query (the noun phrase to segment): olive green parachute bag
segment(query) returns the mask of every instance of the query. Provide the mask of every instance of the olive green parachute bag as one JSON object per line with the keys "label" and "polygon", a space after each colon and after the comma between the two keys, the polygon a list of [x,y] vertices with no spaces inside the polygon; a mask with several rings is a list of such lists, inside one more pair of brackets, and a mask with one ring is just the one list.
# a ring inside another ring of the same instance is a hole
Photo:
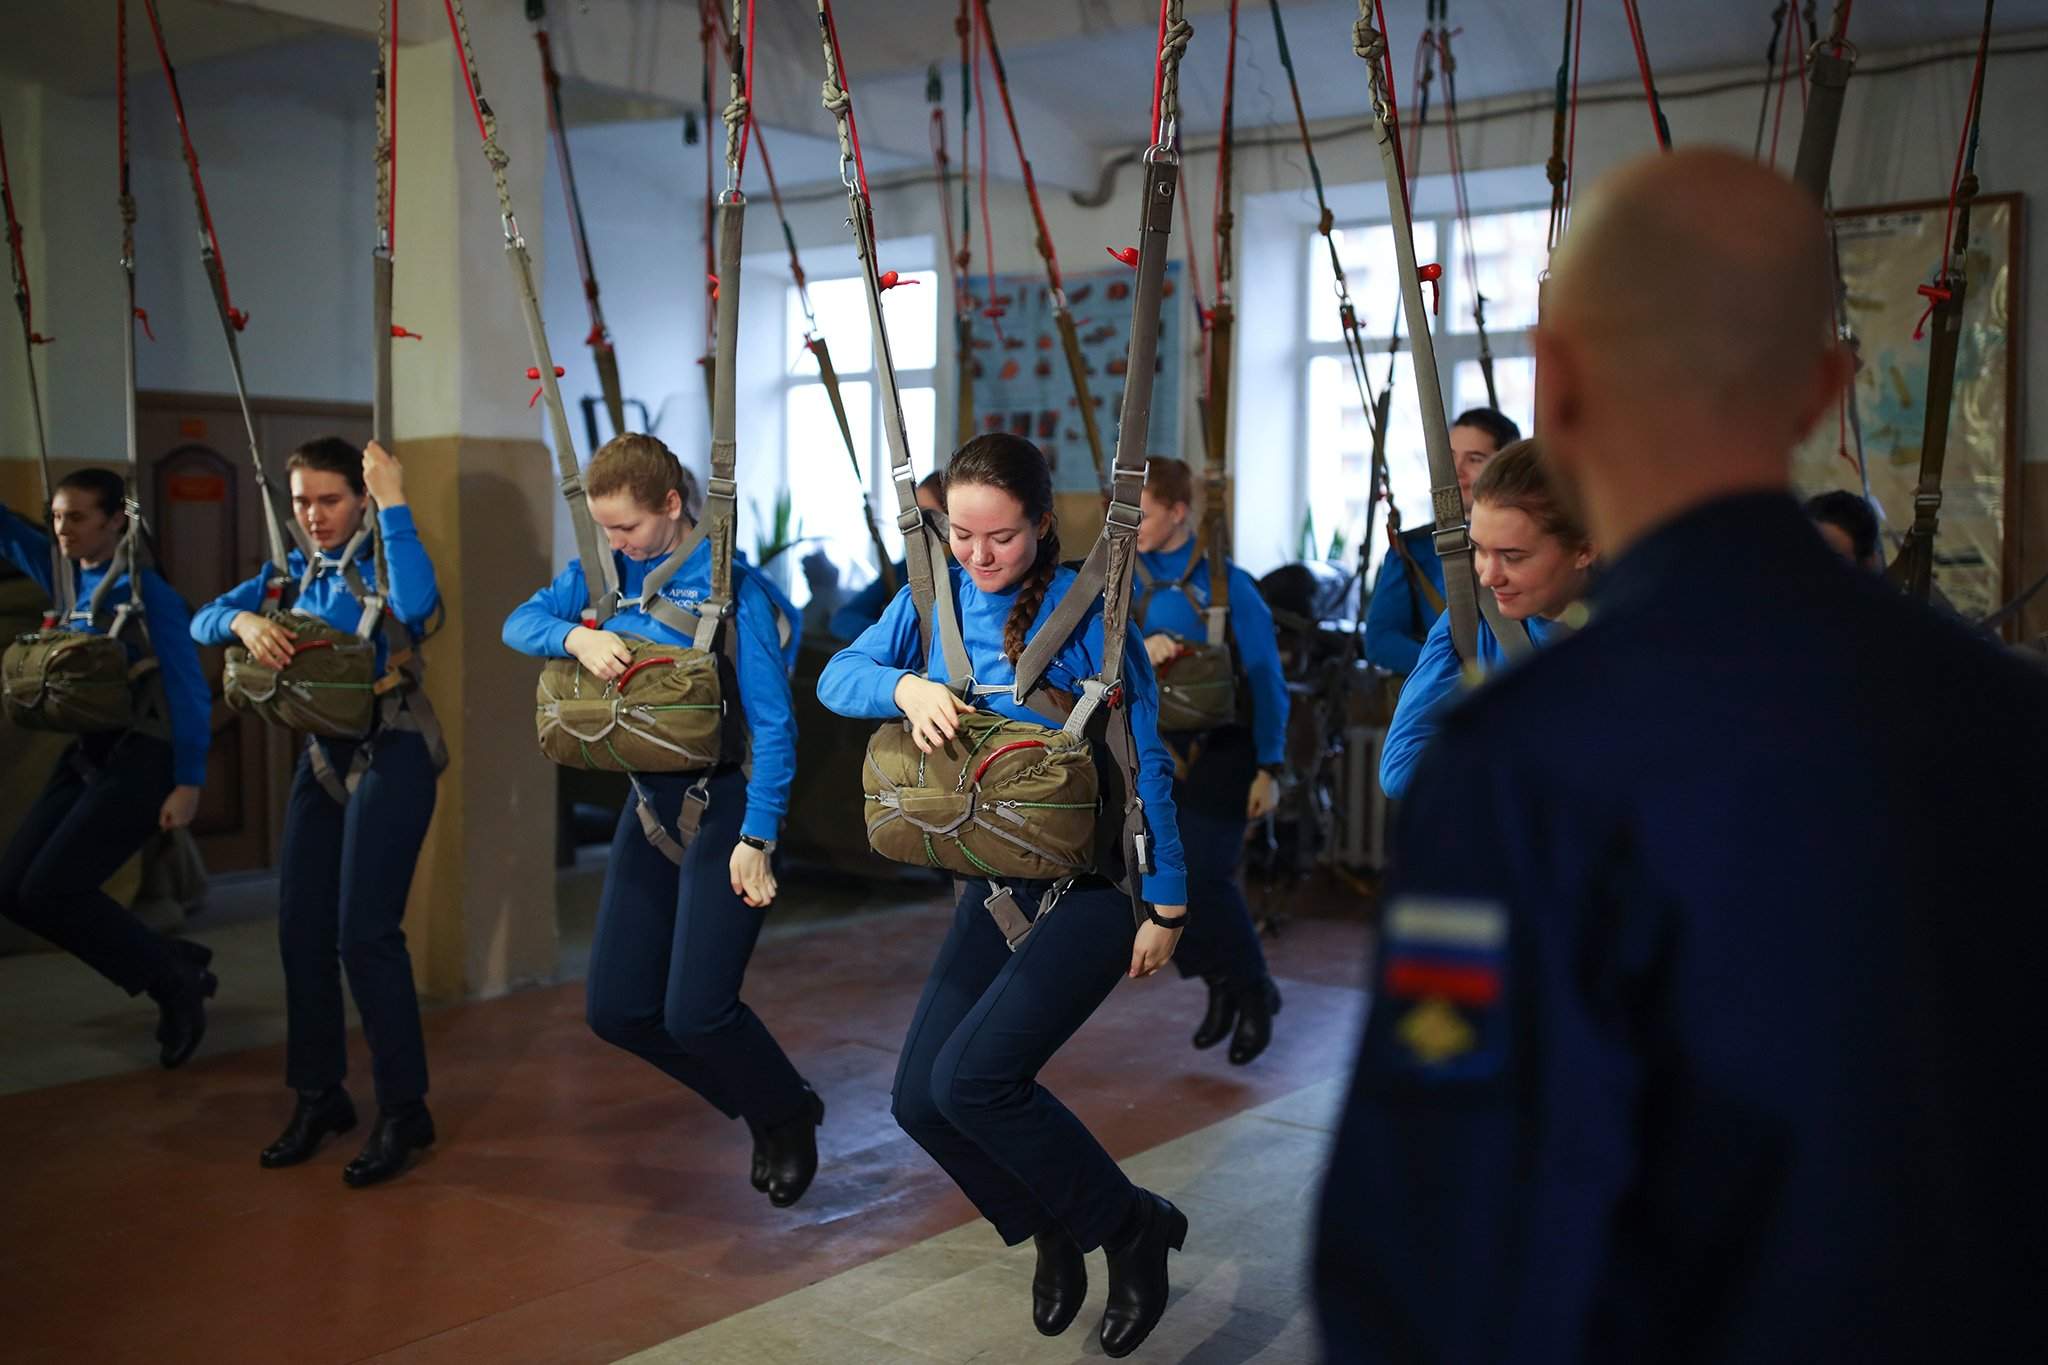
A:
{"label": "olive green parachute bag", "polygon": [[254,658],[240,643],[227,647],[223,680],[223,696],[231,709],[256,716],[269,724],[323,738],[360,739],[368,735],[375,719],[378,689],[375,673],[375,643],[352,632],[338,630],[315,618],[290,611],[270,609],[263,616],[294,635],[295,649],[285,667],[276,670]]}
{"label": "olive green parachute bag", "polygon": [[1091,870],[1096,858],[1100,809],[1098,774],[1089,742],[1058,729],[985,711],[960,716],[956,736],[933,754],[921,753],[906,723],[885,724],[871,737],[863,769],[868,840],[876,852],[895,861],[947,870],[959,876],[1059,880]]}
{"label": "olive green parachute bag", "polygon": [[1159,701],[1158,728],[1162,733],[1206,732],[1236,723],[1239,718],[1238,667],[1230,645],[1190,644],[1158,667]]}
{"label": "olive green parachute bag", "polygon": [[716,768],[724,758],[724,702],[717,654],[688,647],[626,636],[633,660],[614,682],[603,682],[573,659],[552,659],[543,668],[536,694],[538,736],[543,755],[565,767],[620,772],[674,772]]}
{"label": "olive green parachute bag", "polygon": [[136,680],[155,663],[151,658],[132,668],[124,645],[110,636],[80,630],[45,629],[18,636],[7,648],[0,666],[4,679],[4,702],[7,718],[20,728],[67,733],[97,733],[133,728],[137,719]]}

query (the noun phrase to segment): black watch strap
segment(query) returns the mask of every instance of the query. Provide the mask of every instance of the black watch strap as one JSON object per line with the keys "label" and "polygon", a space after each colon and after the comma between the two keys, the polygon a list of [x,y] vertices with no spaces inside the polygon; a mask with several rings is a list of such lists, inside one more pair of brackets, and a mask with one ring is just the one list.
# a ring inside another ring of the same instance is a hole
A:
{"label": "black watch strap", "polygon": [[1147,919],[1150,923],[1173,930],[1185,928],[1188,918],[1188,912],[1184,910],[1179,916],[1171,918],[1164,917],[1159,914],[1156,907],[1148,904],[1147,909]]}

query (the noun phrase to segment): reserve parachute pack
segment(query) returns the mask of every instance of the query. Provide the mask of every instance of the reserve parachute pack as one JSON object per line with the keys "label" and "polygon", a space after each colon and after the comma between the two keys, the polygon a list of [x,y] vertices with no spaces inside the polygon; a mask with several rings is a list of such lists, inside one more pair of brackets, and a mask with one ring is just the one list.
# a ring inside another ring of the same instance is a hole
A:
{"label": "reserve parachute pack", "polygon": [[[1043,915],[1070,881],[1084,874],[1104,875],[1128,892],[1140,923],[1150,914],[1139,893],[1140,877],[1152,869],[1150,840],[1137,787],[1137,756],[1122,680],[1165,264],[1180,169],[1174,148],[1179,60],[1190,32],[1179,0],[1163,3],[1160,86],[1145,163],[1139,246],[1122,257],[1136,266],[1128,371],[1104,528],[1072,584],[1017,660],[1013,685],[977,685],[959,624],[939,524],[915,502],[916,481],[883,312],[872,212],[830,0],[818,0],[825,64],[824,103],[837,122],[850,222],[862,269],[901,531],[923,649],[939,644],[948,687],[967,702],[1001,692],[1046,718],[1045,725],[980,710],[960,717],[957,736],[933,755],[919,751],[906,721],[888,722],[872,735],[864,761],[864,817],[871,847],[886,858],[990,881],[985,907],[1014,951],[1033,929],[1007,882],[1050,879],[1055,890],[1040,903]],[[1102,668],[1070,699],[1045,687],[1046,671],[1101,598],[1104,642]]]}
{"label": "reserve parachute pack", "polygon": [[[1242,719],[1240,669],[1229,635],[1228,571],[1218,541],[1227,538],[1227,531],[1211,531],[1212,514],[1205,507],[1201,543],[1205,554],[1190,554],[1189,565],[1178,579],[1163,584],[1153,580],[1140,559],[1134,566],[1143,594],[1139,616],[1153,591],[1178,591],[1206,624],[1203,641],[1179,641],[1176,653],[1155,668],[1159,687],[1159,730],[1166,734],[1198,734],[1238,723]],[[1210,567],[1210,605],[1200,603],[1189,586],[1193,574],[1205,556]],[[1207,496],[1211,505],[1222,497],[1220,472],[1213,471]],[[1220,508],[1213,518],[1221,523]]]}

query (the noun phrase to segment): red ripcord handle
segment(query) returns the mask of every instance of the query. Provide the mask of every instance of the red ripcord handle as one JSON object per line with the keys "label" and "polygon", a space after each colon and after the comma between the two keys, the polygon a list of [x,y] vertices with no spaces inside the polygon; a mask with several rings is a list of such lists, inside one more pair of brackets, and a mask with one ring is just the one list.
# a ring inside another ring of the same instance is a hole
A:
{"label": "red ripcord handle", "polygon": [[295,641],[292,650],[293,656],[316,649],[333,648],[335,642],[322,638],[300,642]]}
{"label": "red ripcord handle", "polygon": [[198,158],[191,137],[174,68],[170,60],[155,0],[144,0],[144,9],[151,26],[154,41],[170,97],[186,163],[193,183],[197,208],[203,232],[212,255],[220,284],[222,306],[234,330],[243,331],[249,322],[249,315],[233,306],[230,300],[226,269],[202,180]]}
{"label": "red ripcord handle", "polygon": [[1033,748],[1043,749],[1048,747],[1044,741],[1032,739],[1026,739],[1012,742],[1001,746],[986,757],[977,768],[971,780],[978,785],[986,772],[996,759],[1010,752]]}
{"label": "red ripcord handle", "polygon": [[661,656],[642,660],[632,665],[623,672],[613,685],[618,692],[623,693],[632,678],[644,670],[652,667],[676,664],[675,658],[668,656]]}

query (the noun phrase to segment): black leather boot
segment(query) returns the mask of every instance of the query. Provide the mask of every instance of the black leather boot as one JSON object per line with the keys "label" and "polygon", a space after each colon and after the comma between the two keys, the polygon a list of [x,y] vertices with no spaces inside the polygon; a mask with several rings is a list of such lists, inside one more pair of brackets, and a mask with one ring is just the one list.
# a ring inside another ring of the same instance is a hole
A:
{"label": "black leather boot", "polygon": [[1141,1345],[1163,1316],[1169,1296],[1168,1252],[1183,1247],[1188,1227],[1187,1217],[1168,1200],[1141,1188],[1135,1229],[1120,1244],[1105,1247],[1108,1269],[1107,1303],[1098,1333],[1104,1353],[1113,1359],[1128,1356]]}
{"label": "black leather boot", "polygon": [[184,953],[173,951],[170,972],[148,992],[159,1007],[160,1014],[156,1037],[161,1045],[160,1062],[165,1069],[175,1069],[193,1056],[206,1031],[205,1000],[215,995],[219,982],[214,975]]}
{"label": "black leather boot", "polygon": [[1242,1066],[1256,1059],[1270,1044],[1272,1033],[1272,1018],[1281,1010],[1282,1000],[1274,982],[1268,977],[1260,987],[1240,1002],[1240,1013],[1228,1056],[1230,1064]]}
{"label": "black leather boot", "polygon": [[404,1171],[413,1152],[431,1146],[437,1137],[430,1113],[423,1104],[397,1113],[381,1110],[362,1151],[343,1170],[345,1184],[359,1188],[389,1180]]}
{"label": "black leather boot", "polygon": [[1035,1235],[1037,1262],[1032,1284],[1033,1320],[1038,1332],[1049,1337],[1058,1337],[1070,1326],[1086,1298],[1087,1280],[1085,1257],[1075,1240],[1060,1224],[1054,1223]]}
{"label": "black leather boot", "polygon": [[353,1129],[357,1121],[355,1109],[345,1090],[336,1085],[326,1091],[313,1094],[300,1092],[293,1114],[285,1129],[276,1140],[262,1151],[259,1160],[264,1168],[283,1168],[309,1160],[326,1136],[345,1134]]}
{"label": "black leather boot", "polygon": [[807,1084],[804,1088],[807,1104],[796,1116],[782,1123],[763,1130],[766,1185],[771,1204],[779,1208],[792,1206],[810,1187],[818,1166],[816,1130],[823,1120],[825,1107],[822,1099]]}
{"label": "black leather boot", "polygon": [[765,1131],[748,1118],[746,1122],[753,1141],[750,1175],[751,1184],[757,1192],[767,1193],[769,1184],[769,1161],[766,1135]]}
{"label": "black leather boot", "polygon": [[1229,1036],[1237,1017],[1237,1002],[1224,979],[1219,976],[1204,977],[1209,992],[1206,1014],[1192,1038],[1192,1044],[1199,1051],[1215,1046]]}

